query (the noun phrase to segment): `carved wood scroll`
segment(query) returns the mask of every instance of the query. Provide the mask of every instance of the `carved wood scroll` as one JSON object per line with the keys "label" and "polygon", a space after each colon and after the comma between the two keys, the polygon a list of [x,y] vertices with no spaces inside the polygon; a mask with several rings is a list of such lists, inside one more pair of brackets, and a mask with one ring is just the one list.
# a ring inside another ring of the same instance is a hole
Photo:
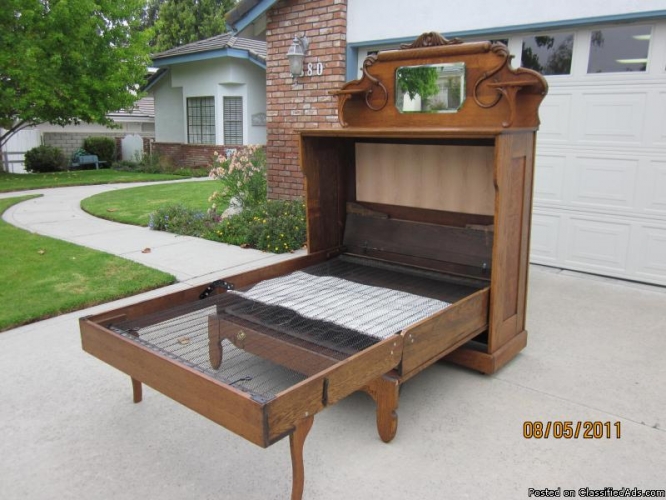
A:
{"label": "carved wood scroll", "polygon": [[[443,127],[450,128],[487,127],[493,129],[520,128],[535,128],[539,126],[538,107],[547,92],[547,83],[539,73],[525,68],[513,69],[510,64],[511,57],[506,46],[500,43],[480,42],[464,43],[459,39],[447,39],[437,33],[429,32],[418,37],[413,43],[403,45],[400,50],[383,51],[367,57],[362,65],[362,78],[347,83],[339,90],[330,92],[338,97],[338,115],[341,126],[374,127]],[[396,105],[396,70],[406,66],[465,63],[465,101],[457,112],[408,112],[399,110]]]}

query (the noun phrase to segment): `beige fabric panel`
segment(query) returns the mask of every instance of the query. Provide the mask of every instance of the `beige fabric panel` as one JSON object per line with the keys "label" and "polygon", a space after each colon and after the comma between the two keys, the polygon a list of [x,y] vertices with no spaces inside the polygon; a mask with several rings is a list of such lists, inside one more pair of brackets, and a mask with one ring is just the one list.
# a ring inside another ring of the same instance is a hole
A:
{"label": "beige fabric panel", "polygon": [[495,192],[493,182],[494,147],[487,146],[423,145],[371,143],[356,143],[356,166],[357,200],[378,203],[474,214],[494,215]]}

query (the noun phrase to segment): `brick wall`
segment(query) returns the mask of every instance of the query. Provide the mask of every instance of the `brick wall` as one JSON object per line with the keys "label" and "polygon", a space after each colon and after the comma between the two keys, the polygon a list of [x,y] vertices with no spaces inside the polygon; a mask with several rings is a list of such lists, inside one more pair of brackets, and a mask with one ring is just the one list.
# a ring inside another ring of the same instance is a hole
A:
{"label": "brick wall", "polygon": [[[337,113],[337,99],[327,93],[339,88],[345,81],[347,0],[281,0],[268,12],[266,33],[267,49],[267,152],[269,198],[294,198],[303,196],[303,177],[300,171],[298,145],[296,131],[305,128],[338,128]],[[293,85],[286,54],[295,35],[308,37],[310,45],[303,64],[322,62],[325,68],[322,75],[304,76],[298,79],[298,85]]]}
{"label": "brick wall", "polygon": [[[43,144],[60,148],[63,152],[66,158],[70,158],[73,153],[78,149],[83,147],[84,140],[89,137],[96,137],[103,136],[115,139],[116,143],[116,150],[119,156],[121,151],[120,144],[121,139],[126,136],[128,132],[123,131],[102,133],[94,132],[42,132]],[[144,152],[149,152],[149,143],[152,139],[153,133],[148,134],[142,133],[144,144]]]}
{"label": "brick wall", "polygon": [[159,155],[161,159],[171,163],[175,166],[187,168],[210,166],[215,152],[224,154],[226,147],[221,145],[206,145],[194,144],[172,143],[164,143],[156,142],[152,144],[152,150]]}

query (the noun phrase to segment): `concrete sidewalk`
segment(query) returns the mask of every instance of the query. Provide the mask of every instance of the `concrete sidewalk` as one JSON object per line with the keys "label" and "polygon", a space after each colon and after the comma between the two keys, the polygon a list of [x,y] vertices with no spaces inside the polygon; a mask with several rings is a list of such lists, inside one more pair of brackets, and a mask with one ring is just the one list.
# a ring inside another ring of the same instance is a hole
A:
{"label": "concrete sidewalk", "polygon": [[[228,275],[258,266],[269,265],[304,253],[277,255],[187,236],[182,236],[104,220],[89,215],[80,208],[81,200],[99,193],[119,189],[125,189],[156,183],[139,183],[131,185],[120,184],[72,187],[38,190],[15,193],[3,193],[0,197],[5,198],[30,194],[39,194],[43,196],[10,207],[3,216],[4,220],[26,230],[114,254],[174,275],[180,283],[199,284],[219,277],[220,273]],[[149,253],[141,252],[147,248],[151,249]]]}
{"label": "concrete sidewalk", "polygon": [[[522,353],[496,375],[486,376],[444,363],[434,365],[404,385],[401,395],[398,434],[391,444],[383,444],[376,434],[374,404],[365,394],[355,394],[317,415],[305,445],[305,500],[360,499],[528,499],[528,488],[612,488],[666,489],[666,289],[536,267],[531,271],[528,301],[528,345]],[[149,240],[154,235],[112,223],[93,235],[93,223],[78,211],[73,196],[111,188],[102,187],[65,188],[45,206],[28,202],[14,208],[6,219],[33,230],[79,243],[117,248],[120,255],[151,259],[152,264],[177,271],[184,281],[170,287],[0,333],[0,499],[288,499],[291,480],[288,439],[263,450],[146,387],[142,404],[132,405],[129,378],[81,351],[77,318],[209,280],[208,274],[259,266],[273,261],[269,255],[242,250],[242,257],[217,245],[217,253],[195,242]],[[522,426],[526,422],[611,422],[611,439],[525,439]],[[134,255],[145,247],[153,248],[150,254]],[[618,421],[622,437],[615,435]]]}

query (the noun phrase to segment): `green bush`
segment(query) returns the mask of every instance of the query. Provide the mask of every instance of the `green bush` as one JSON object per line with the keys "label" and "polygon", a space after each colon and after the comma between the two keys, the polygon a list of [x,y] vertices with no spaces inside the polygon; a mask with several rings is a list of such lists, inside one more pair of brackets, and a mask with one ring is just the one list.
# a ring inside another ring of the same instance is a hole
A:
{"label": "green bush", "polygon": [[34,173],[53,172],[65,170],[67,167],[67,160],[61,149],[55,147],[43,145],[33,148],[25,153],[25,167],[28,172]]}
{"label": "green bush", "polygon": [[149,226],[150,229],[158,230],[178,234],[199,237],[201,237],[210,232],[210,228],[214,223],[213,218],[204,212],[188,208],[180,204],[170,204],[162,207],[150,215]]}
{"label": "green bush", "polygon": [[114,139],[109,137],[91,137],[85,138],[83,147],[90,155],[97,155],[99,161],[105,161],[106,165],[110,165],[116,160],[116,144]]}
{"label": "green bush", "polygon": [[112,163],[110,167],[114,170],[126,172],[139,172],[139,165],[135,162],[127,160],[121,160]]}
{"label": "green bush", "polygon": [[301,201],[277,200],[269,200],[254,208],[242,210],[243,212],[220,221],[207,238],[235,245],[241,245],[275,253],[283,253],[300,249],[306,242],[305,206]]}
{"label": "green bush", "polygon": [[204,167],[202,168],[179,168],[170,173],[186,177],[202,178],[209,176],[209,170]]}
{"label": "green bush", "polygon": [[278,200],[269,200],[255,208],[247,209],[236,215],[223,219],[214,213],[190,209],[178,204],[165,205],[150,215],[149,228],[177,234],[206,238],[210,240],[277,253],[286,253],[302,248],[306,241],[305,207],[301,201]]}

